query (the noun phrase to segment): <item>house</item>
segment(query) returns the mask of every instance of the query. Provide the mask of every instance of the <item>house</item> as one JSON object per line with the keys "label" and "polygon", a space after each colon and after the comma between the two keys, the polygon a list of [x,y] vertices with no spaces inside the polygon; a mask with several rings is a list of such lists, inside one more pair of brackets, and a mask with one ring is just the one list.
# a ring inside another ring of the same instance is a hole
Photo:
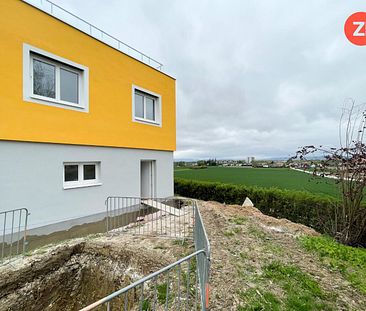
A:
{"label": "house", "polygon": [[168,197],[173,195],[173,152],[176,146],[175,93],[175,79],[163,72],[160,63],[128,46],[93,26],[45,0],[7,0],[0,2],[1,17],[0,22],[0,82],[0,211],[26,207],[30,211],[29,227],[50,232],[102,219],[105,211],[104,200],[111,195],[153,197]]}

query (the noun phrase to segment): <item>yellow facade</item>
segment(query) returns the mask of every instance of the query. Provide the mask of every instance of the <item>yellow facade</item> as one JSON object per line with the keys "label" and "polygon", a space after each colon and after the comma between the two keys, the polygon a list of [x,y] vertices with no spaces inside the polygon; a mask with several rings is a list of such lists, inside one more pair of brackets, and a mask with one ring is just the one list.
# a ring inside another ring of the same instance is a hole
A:
{"label": "yellow facade", "polygon": [[[175,80],[168,76],[122,53],[37,9],[19,0],[1,0],[0,5],[1,17],[0,24],[0,140],[6,140],[104,146],[165,150],[174,151],[176,144]],[[23,101],[23,43],[31,45],[89,68],[89,112],[87,113]],[[132,122],[132,85],[136,85],[161,95],[162,103],[162,127]]]}

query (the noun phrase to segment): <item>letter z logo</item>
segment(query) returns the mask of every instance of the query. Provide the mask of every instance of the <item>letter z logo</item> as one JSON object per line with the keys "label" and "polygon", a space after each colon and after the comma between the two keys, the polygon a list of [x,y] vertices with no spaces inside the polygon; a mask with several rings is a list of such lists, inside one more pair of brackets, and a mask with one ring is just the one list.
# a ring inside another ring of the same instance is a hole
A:
{"label": "letter z logo", "polygon": [[358,12],[349,16],[346,21],[344,27],[344,31],[347,38],[350,42],[356,45],[361,46],[365,46],[366,44],[366,12]]}
{"label": "letter z logo", "polygon": [[360,22],[353,22],[353,26],[354,25],[358,26],[356,30],[354,31],[353,36],[356,37],[361,37],[365,36],[365,32],[361,32],[362,28],[364,28],[365,24],[365,22],[364,22],[358,21]]}

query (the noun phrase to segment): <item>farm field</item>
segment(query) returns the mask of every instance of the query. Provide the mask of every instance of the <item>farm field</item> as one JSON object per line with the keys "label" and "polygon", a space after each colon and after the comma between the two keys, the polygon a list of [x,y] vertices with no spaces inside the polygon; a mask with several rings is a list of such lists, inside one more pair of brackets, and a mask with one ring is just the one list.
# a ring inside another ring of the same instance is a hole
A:
{"label": "farm field", "polygon": [[240,168],[218,167],[210,167],[206,169],[197,169],[181,168],[175,169],[175,177],[192,180],[219,182],[223,183],[240,184],[252,186],[267,187],[265,188],[274,187],[282,189],[306,191],[316,194],[338,197],[339,190],[334,180],[325,178],[316,177],[316,178],[309,174],[285,168]]}

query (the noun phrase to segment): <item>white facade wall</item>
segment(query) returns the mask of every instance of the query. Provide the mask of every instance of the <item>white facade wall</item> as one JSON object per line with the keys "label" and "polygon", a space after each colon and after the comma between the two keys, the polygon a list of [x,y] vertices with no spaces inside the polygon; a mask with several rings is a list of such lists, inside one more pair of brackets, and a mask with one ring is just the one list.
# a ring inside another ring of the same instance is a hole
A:
{"label": "white facade wall", "polygon": [[[157,151],[136,149],[53,144],[6,141],[0,141],[0,211],[8,210],[26,206],[31,214],[29,218],[29,228],[34,228],[62,222],[60,227],[56,230],[54,225],[46,233],[70,228],[74,225],[102,219],[106,208],[104,204],[105,200],[108,196],[134,196],[139,197],[141,192],[141,181],[140,177],[141,161],[146,160],[155,160],[156,183],[155,188],[156,197],[166,197],[173,196],[173,152],[167,151]],[[101,185],[88,187],[68,189],[63,188],[63,162],[101,162]],[[96,217],[84,217],[100,214]]]}

